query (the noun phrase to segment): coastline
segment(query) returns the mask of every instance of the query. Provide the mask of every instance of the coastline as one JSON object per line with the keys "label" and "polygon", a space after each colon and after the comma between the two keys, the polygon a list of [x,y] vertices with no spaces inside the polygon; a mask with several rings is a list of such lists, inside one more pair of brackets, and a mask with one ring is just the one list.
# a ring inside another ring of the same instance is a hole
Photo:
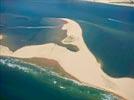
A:
{"label": "coastline", "polygon": [[[101,65],[97,61],[93,54],[89,51],[85,43],[84,42],[82,35],[82,30],[79,24],[72,20],[64,18],[59,18],[59,20],[67,21],[69,23],[64,24],[62,28],[62,30],[67,30],[67,36],[63,41],[62,39],[62,43],[67,44],[72,44],[78,47],[79,49],[79,51],[75,52],[73,52],[65,48],[53,43],[46,44],[40,45],[26,46],[19,49],[14,52],[13,52],[8,49],[9,50],[3,49],[3,51],[11,52],[9,53],[1,52],[0,55],[2,55],[20,58],[30,58],[37,57],[51,59],[58,61],[58,62],[65,71],[74,77],[75,77],[80,80],[80,81],[89,85],[90,86],[100,87],[101,88],[110,91],[130,100],[132,100],[134,91],[129,89],[132,88],[128,86],[134,86],[134,80],[127,78],[115,79],[117,78],[112,78],[105,74],[101,69]],[[3,46],[0,48],[9,48]],[[126,92],[127,90],[127,94]]]}
{"label": "coastline", "polygon": [[68,73],[66,72],[65,71],[61,65],[60,67],[60,65],[56,60],[44,58],[39,58],[33,57],[35,58],[23,58],[19,59],[21,60],[28,63],[35,64],[44,68],[48,68],[54,71],[55,72],[56,72],[60,75],[64,77],[65,77],[76,80],[76,81],[80,82],[80,80],[79,80]]}
{"label": "coastline", "polygon": [[112,1],[100,0],[97,1],[93,0],[95,1],[91,0],[83,0],[85,1],[93,3],[105,4],[119,6],[123,6],[130,7],[134,7],[134,1],[133,3],[129,2],[121,2],[117,0],[117,1],[112,0],[114,1],[110,0]]}

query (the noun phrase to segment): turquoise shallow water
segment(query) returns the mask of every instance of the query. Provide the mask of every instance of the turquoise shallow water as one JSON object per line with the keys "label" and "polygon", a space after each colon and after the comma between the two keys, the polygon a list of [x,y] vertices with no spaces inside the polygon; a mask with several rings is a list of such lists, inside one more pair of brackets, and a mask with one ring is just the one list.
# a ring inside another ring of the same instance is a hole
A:
{"label": "turquoise shallow water", "polygon": [[[113,77],[127,77],[134,78],[134,27],[134,8],[128,7],[122,7],[118,6],[95,3],[86,2],[79,0],[24,0],[1,0],[1,6],[0,13],[1,17],[0,28],[0,32],[5,35],[5,40],[1,41],[0,42],[3,45],[8,46],[11,50],[15,50],[26,45],[41,44],[53,42],[57,43],[65,37],[65,32],[58,29],[62,26],[58,26],[62,23],[53,21],[49,18],[60,18],[64,17],[69,18],[79,23],[83,31],[83,37],[88,47],[91,51],[102,64],[102,68],[105,73]],[[44,70],[34,66],[8,58],[0,58],[0,61],[5,61],[6,63],[0,62],[0,94],[1,98],[7,100],[11,99],[16,100],[16,98],[20,100],[31,99],[35,100],[45,98],[45,100],[62,100],[66,98],[66,100],[101,100],[114,100],[115,98],[111,94],[92,88],[88,88],[77,84],[72,82],[73,81],[63,79],[56,76],[49,73],[44,73]],[[53,85],[54,79],[62,85],[68,89],[63,89],[58,86],[60,85]],[[29,70],[30,65],[30,72],[24,71],[25,70]]]}

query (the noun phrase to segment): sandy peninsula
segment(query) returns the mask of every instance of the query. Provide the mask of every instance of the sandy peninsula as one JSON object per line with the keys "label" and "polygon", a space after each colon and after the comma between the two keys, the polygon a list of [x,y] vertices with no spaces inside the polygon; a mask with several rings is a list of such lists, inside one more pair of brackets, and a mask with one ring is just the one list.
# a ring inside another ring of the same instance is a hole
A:
{"label": "sandy peninsula", "polygon": [[68,22],[63,25],[62,30],[66,30],[67,32],[67,37],[64,39],[62,41],[63,44],[72,44],[78,47],[79,49],[79,51],[75,52],[71,51],[68,49],[62,46],[60,46],[54,43],[51,43],[39,45],[26,46],[19,49],[13,52],[8,49],[8,47],[2,46],[0,48],[3,51],[0,51],[1,52],[0,55],[16,57],[21,58],[31,58],[35,57],[42,58],[52,59],[58,62],[60,65],[66,72],[75,77],[82,82],[88,85],[103,89],[113,92],[123,97],[128,100],[133,100],[134,98],[134,89],[131,87],[134,87],[134,79],[128,78],[113,78],[104,73],[101,68],[101,64],[97,62],[97,61],[95,57],[90,51],[87,47],[83,39],[82,34],[82,30],[79,24],[72,20],[64,18],[60,18],[57,20],[62,20]]}

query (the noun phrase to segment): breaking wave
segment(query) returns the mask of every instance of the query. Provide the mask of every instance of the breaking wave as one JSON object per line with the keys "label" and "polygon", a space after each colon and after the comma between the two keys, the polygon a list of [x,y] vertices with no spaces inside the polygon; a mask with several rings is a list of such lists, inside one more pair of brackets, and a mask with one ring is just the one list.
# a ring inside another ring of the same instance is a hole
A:
{"label": "breaking wave", "polygon": [[[46,94],[46,96],[44,93],[48,93],[46,92],[50,90],[47,90],[46,87],[50,87],[52,90],[52,94],[57,92],[62,91],[63,94],[60,94],[66,96],[69,94],[68,99],[65,100],[73,100],[74,100],[74,98],[81,98],[81,100],[92,100],[89,98],[93,98],[96,100],[117,100],[118,96],[114,95],[111,93],[101,90],[91,87],[86,86],[86,85],[75,80],[71,79],[61,76],[57,73],[48,68],[47,67],[43,68],[34,64],[27,63],[21,60],[15,58],[5,57],[0,57],[0,70],[2,79],[0,84],[5,84],[4,87],[5,89],[6,84],[7,84],[10,88],[10,84],[9,84],[4,81],[7,80],[5,77],[8,73],[9,75],[9,81],[11,78],[14,83],[15,89],[17,84],[18,85],[22,84],[23,89],[25,87],[27,91],[33,92],[33,90],[29,90],[29,85],[28,87],[29,81],[31,82],[32,80],[32,85],[34,86],[38,86],[39,94],[42,89],[43,89],[44,92],[43,92],[43,98],[45,98],[50,94]],[[22,82],[21,82],[20,78],[24,79],[26,80]],[[16,76],[13,76],[12,78],[12,74],[15,74],[16,71]],[[37,81],[38,83],[39,84],[34,84],[33,81],[36,83]],[[4,86],[0,85],[1,90],[3,87]],[[6,73],[4,72],[3,71],[2,73],[3,69],[5,69]],[[50,98],[46,100],[50,100],[51,98],[52,97],[48,97]],[[22,73],[20,77],[19,74],[19,73]],[[16,82],[19,78],[20,82],[18,81]],[[21,90],[21,87],[19,87],[19,90]],[[28,77],[33,77],[29,79]],[[28,78],[28,80],[27,80],[24,78]],[[31,94],[28,92],[29,96]],[[15,80],[12,79],[15,78]],[[31,95],[32,97],[34,96],[32,95]],[[60,98],[60,96],[57,97]],[[12,84],[11,87],[12,89]],[[9,91],[11,90],[6,90]],[[28,84],[27,82],[28,81]]]}
{"label": "breaking wave", "polygon": [[15,27],[5,27],[8,29],[44,29],[49,28],[53,29],[54,28],[59,28],[56,26],[17,26]]}
{"label": "breaking wave", "polygon": [[118,22],[116,23],[128,24],[120,20],[111,18],[108,18],[109,21]]}

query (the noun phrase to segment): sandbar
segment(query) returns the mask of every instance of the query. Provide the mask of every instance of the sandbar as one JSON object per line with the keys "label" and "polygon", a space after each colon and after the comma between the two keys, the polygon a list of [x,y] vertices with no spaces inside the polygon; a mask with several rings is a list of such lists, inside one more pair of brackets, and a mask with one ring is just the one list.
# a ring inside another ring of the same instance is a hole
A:
{"label": "sandbar", "polygon": [[61,43],[68,44],[72,44],[78,47],[79,49],[79,51],[75,52],[71,51],[64,47],[58,45],[54,43],[50,43],[46,44],[38,45],[25,46],[13,52],[6,48],[9,48],[7,47],[2,46],[0,47],[3,51],[4,50],[7,52],[2,51],[0,54],[0,55],[7,56],[15,57],[20,58],[34,58],[32,57],[43,58],[52,59],[58,62],[63,69],[68,73],[82,82],[87,85],[103,89],[110,91],[123,97],[128,100],[133,100],[134,98],[134,89],[131,87],[134,87],[134,79],[128,78],[113,78],[104,73],[101,68],[101,64],[98,62],[97,61],[95,57],[92,53],[87,47],[83,39],[82,34],[82,30],[79,24],[76,22],[70,19],[64,18],[59,18],[57,19],[62,20],[68,22],[64,24],[62,28],[62,30],[66,30],[67,32],[67,37],[61,41],[63,42]]}

